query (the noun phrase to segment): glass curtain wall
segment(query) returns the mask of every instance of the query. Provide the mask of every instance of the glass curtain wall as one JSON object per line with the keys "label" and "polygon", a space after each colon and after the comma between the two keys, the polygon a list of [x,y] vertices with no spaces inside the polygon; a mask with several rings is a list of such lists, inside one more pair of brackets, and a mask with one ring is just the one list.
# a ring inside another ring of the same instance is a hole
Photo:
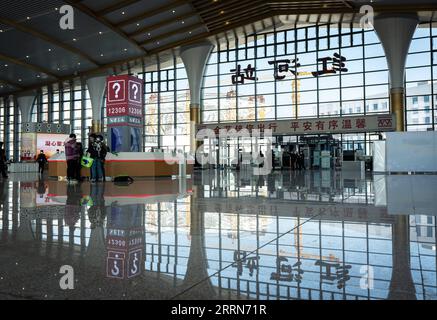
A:
{"label": "glass curtain wall", "polygon": [[437,90],[436,86],[437,82],[437,28],[433,27],[429,24],[422,24],[422,28],[416,29],[410,48],[406,66],[406,122],[408,131],[417,131],[436,130],[437,117],[435,113],[437,98]]}
{"label": "glass curtain wall", "polygon": [[43,87],[37,95],[32,112],[32,121],[37,122],[58,122],[71,125],[71,131],[76,134],[78,140],[80,140],[84,143],[92,121],[92,109],[89,94],[84,81],[76,80],[71,82],[66,82],[48,87]]}
{"label": "glass curtain wall", "polygon": [[150,66],[146,68],[145,73],[141,75],[144,79],[145,83],[145,146],[146,152],[152,148],[160,148],[168,150],[182,150],[189,151],[189,133],[190,135],[189,114],[190,94],[187,76],[184,66],[180,58],[175,57],[170,61],[164,63],[158,61],[156,65]]}
{"label": "glass curtain wall", "polygon": [[[375,32],[344,25],[320,25],[281,30],[248,36],[235,42],[222,44],[212,53],[205,74],[202,95],[202,121],[206,123],[336,116],[343,115],[361,115],[373,113],[384,113],[389,111],[389,100],[388,71],[383,49]],[[149,151],[152,147],[188,150],[189,142],[189,90],[187,76],[180,57],[174,57],[165,63],[157,62],[143,67],[138,76],[145,80],[145,113],[144,148]],[[408,57],[405,81],[406,85],[406,124],[409,131],[435,130],[437,118],[435,107],[437,100],[436,84],[437,70],[437,29],[430,23],[423,23],[415,32]],[[80,139],[84,139],[91,124],[91,105],[85,81],[76,80],[42,87],[38,92],[33,111],[32,121],[48,121],[69,123]],[[13,99],[2,99],[0,115],[2,140],[6,142],[7,155],[10,159],[17,155],[20,142],[21,118]],[[346,58],[345,66],[349,71],[315,77],[310,73],[321,69],[321,63],[317,64],[317,59],[334,56],[334,52]],[[286,78],[275,81],[274,66],[268,62],[284,60],[299,62],[298,77],[289,72],[282,73]],[[376,137],[370,134],[354,134],[350,135],[339,135],[345,149],[360,142],[368,151],[369,141]],[[254,81],[246,80],[244,84],[232,85],[232,70],[240,66],[242,71],[250,65],[256,69]],[[104,129],[107,122],[104,116]]]}
{"label": "glass curtain wall", "polygon": [[[323,117],[349,115],[362,115],[389,112],[389,78],[387,64],[383,48],[374,30],[360,29],[345,25],[332,24],[328,25],[309,26],[246,36],[245,38],[222,44],[213,51],[204,77],[202,122],[207,123],[222,123],[226,122],[276,120],[311,117]],[[429,23],[422,23],[415,33],[408,56],[406,75],[406,112],[407,130],[434,130],[436,121],[435,110],[436,95],[435,80],[437,69],[435,65],[437,44],[437,29]],[[359,146],[369,153],[371,141],[379,137],[375,134],[363,133],[359,134],[335,135],[342,143],[343,149],[348,150]],[[318,59],[329,57],[333,58],[335,53],[346,58],[345,67],[349,70],[330,74],[321,75],[314,77],[313,72],[322,70],[322,63],[317,64]],[[254,74],[255,80],[245,80],[244,84],[232,84],[232,71],[240,67],[242,71],[249,66],[256,69]],[[289,61],[289,70],[278,74],[284,79],[275,79],[275,64],[283,63],[283,59]]]}

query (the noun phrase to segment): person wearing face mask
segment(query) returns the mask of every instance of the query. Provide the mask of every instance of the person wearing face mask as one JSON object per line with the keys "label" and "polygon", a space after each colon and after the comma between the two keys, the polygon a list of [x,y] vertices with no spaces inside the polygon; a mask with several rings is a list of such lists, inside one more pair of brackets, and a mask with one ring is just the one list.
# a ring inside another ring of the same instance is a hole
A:
{"label": "person wearing face mask", "polygon": [[103,136],[99,135],[90,135],[90,143],[87,152],[93,160],[91,168],[91,182],[94,183],[97,181],[103,181],[104,177],[104,163],[106,156],[107,152],[107,148],[103,140]]}

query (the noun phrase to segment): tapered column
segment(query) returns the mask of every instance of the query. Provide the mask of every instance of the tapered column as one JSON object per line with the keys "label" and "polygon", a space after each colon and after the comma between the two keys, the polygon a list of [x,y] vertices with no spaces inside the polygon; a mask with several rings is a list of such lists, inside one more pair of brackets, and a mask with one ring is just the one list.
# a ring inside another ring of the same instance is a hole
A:
{"label": "tapered column", "polygon": [[194,192],[191,197],[190,214],[190,238],[191,236],[190,252],[187,265],[187,270],[183,281],[182,288],[184,290],[190,290],[190,299],[214,299],[216,296],[216,292],[211,282],[211,279],[208,273],[208,260],[205,248],[205,236],[204,221],[203,217],[204,213],[200,211],[196,199],[198,190],[194,187]]}
{"label": "tapered column", "polygon": [[190,129],[190,152],[194,155],[200,142],[196,141],[196,125],[200,124],[201,118],[200,114],[201,112],[201,107],[200,103],[201,99],[201,90],[205,68],[211,52],[214,47],[210,42],[203,42],[190,46],[186,46],[181,49],[180,55],[185,66],[190,88],[190,120],[191,124]]}
{"label": "tapered column", "polygon": [[21,123],[27,123],[31,121],[32,108],[36,97],[36,93],[35,92],[31,92],[21,96],[18,96],[17,99],[18,106],[21,114]]}
{"label": "tapered column", "polygon": [[196,125],[200,124],[201,120],[200,113],[200,104],[196,104],[190,103],[190,152],[194,155],[196,151],[199,146],[200,146],[201,142],[196,140]]}
{"label": "tapered column", "polygon": [[392,261],[393,265],[388,297],[389,300],[415,300],[416,298],[414,282],[411,274],[410,255],[410,233],[409,216],[405,215],[395,216],[395,221],[392,226]]}
{"label": "tapered column", "polygon": [[86,83],[89,91],[92,108],[92,133],[101,133],[102,129],[101,120],[102,111],[104,102],[104,97],[106,86],[106,76],[98,76],[96,77],[90,78],[86,80]]}
{"label": "tapered column", "polygon": [[102,225],[98,225],[94,227],[96,228],[91,229],[89,241],[87,249],[85,256],[85,261],[87,264],[95,266],[103,269],[105,265],[105,260],[107,255],[107,251],[106,247],[104,227]]}
{"label": "tapered column", "polygon": [[416,13],[406,14],[380,14],[375,17],[374,22],[374,28],[383,46],[387,61],[390,77],[390,104],[391,112],[395,114],[396,122],[396,131],[405,131],[405,121],[404,117],[405,109],[404,102],[405,98],[404,91],[404,82],[405,66],[409,48],[414,32],[419,22],[418,18]]}
{"label": "tapered column", "polygon": [[17,240],[25,242],[26,241],[30,242],[35,240],[34,236],[32,231],[31,222],[27,217],[21,217],[19,227],[18,225],[17,234]]}

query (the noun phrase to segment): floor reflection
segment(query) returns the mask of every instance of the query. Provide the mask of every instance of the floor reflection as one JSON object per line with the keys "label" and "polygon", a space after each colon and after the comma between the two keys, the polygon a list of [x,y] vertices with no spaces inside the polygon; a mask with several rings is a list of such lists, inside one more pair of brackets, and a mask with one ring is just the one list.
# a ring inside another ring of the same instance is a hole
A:
{"label": "floor reflection", "polygon": [[[200,171],[190,180],[165,179],[136,181],[130,185],[117,185],[110,183],[68,185],[64,182],[38,179],[32,176],[12,175],[10,180],[0,182],[1,209],[0,218],[0,294],[13,298],[126,299],[417,299],[437,299],[436,244],[436,176],[359,176],[330,171],[277,172],[266,177],[251,177],[231,171]],[[59,288],[59,270],[62,265],[71,265],[75,271],[75,290],[64,291]]]}

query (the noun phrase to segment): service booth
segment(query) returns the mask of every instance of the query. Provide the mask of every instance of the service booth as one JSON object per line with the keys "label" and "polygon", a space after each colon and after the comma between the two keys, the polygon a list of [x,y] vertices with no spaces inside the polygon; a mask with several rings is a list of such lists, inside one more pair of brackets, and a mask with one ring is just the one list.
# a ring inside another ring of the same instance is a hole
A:
{"label": "service booth", "polygon": [[[194,158],[188,155],[182,154],[176,154],[164,152],[121,152],[116,154],[108,153],[105,162],[105,173],[106,177],[128,176],[135,177],[166,177],[177,176],[184,177],[188,175],[192,175],[194,166]],[[49,167],[48,172],[50,177],[66,177],[67,167],[65,153],[53,155],[49,160]],[[90,169],[82,166],[81,176],[86,177],[90,177]]]}
{"label": "service booth", "polygon": [[[141,152],[143,148],[143,80],[130,75],[119,75],[106,78],[106,91],[107,139],[106,143],[109,148],[105,161],[105,177],[112,178],[120,176],[141,177],[169,177],[174,176],[185,177],[193,173],[195,158],[183,153],[169,152]],[[58,153],[49,158],[49,176],[62,178],[66,176],[67,167],[65,153]],[[82,166],[81,177],[90,177],[90,169]]]}

